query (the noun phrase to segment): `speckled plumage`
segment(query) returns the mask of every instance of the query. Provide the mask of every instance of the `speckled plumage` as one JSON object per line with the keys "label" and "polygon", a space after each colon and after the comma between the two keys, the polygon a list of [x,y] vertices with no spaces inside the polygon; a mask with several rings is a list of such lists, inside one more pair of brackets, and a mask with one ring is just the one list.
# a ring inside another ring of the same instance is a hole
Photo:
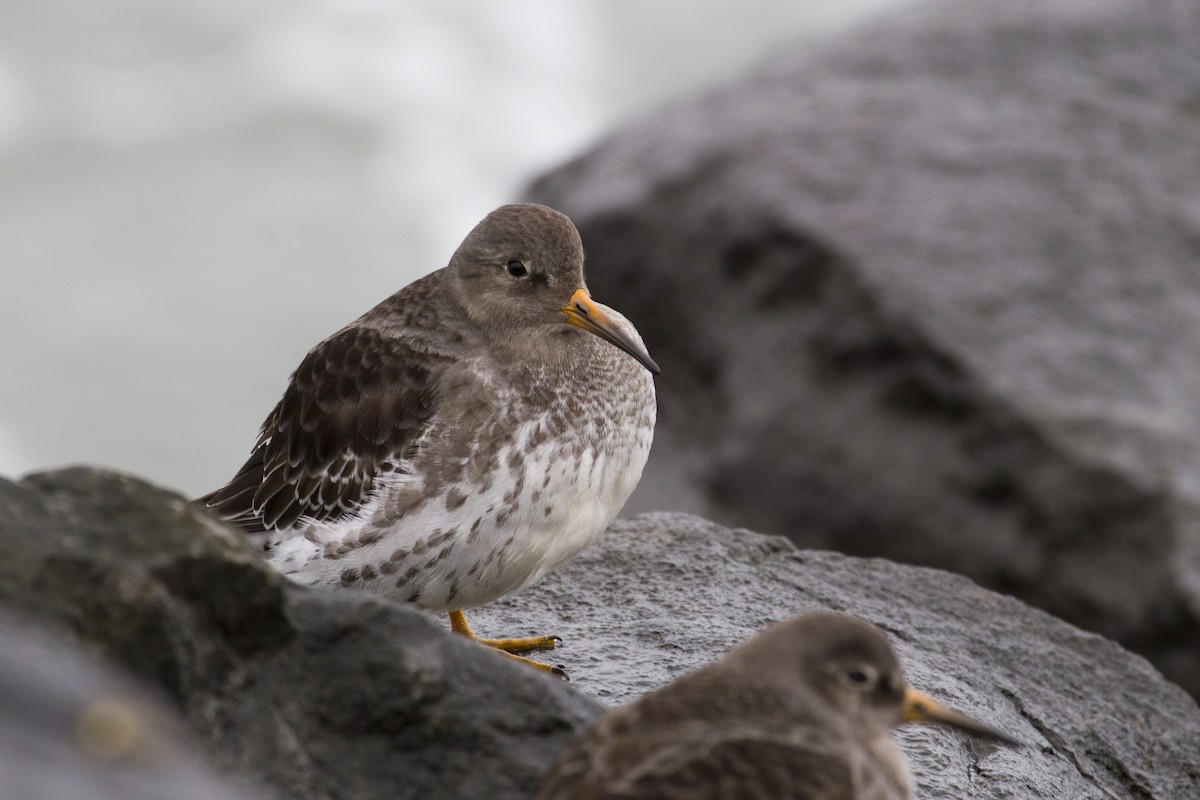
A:
{"label": "speckled plumage", "polygon": [[280,570],[304,584],[375,591],[433,610],[455,610],[478,605],[526,586],[594,540],[615,516],[636,485],[648,455],[655,418],[652,364],[633,326],[615,311],[592,302],[583,291],[583,254],[577,231],[566,217],[541,205],[517,205],[498,208],[470,232],[447,266],[409,285],[312,349],[292,376],[282,399],[267,418],[251,457],[228,485],[200,499],[213,512],[261,538],[267,559]]}
{"label": "speckled plumage", "polygon": [[904,721],[942,722],[1009,744],[1006,736],[942,706],[908,687],[895,654],[879,629],[853,617],[818,611],[783,622],[757,635],[716,662],[611,713],[569,747],[545,776],[534,800],[911,800],[912,788],[907,763],[888,733]]}

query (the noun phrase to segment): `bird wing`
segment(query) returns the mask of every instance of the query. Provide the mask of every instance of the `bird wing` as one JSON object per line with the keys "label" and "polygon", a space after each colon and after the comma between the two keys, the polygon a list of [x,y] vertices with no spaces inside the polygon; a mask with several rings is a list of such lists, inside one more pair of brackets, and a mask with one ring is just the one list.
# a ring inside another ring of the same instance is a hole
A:
{"label": "bird wing", "polygon": [[320,521],[340,518],[368,499],[381,475],[401,469],[430,423],[437,401],[437,379],[452,359],[426,346],[415,335],[401,336],[369,325],[353,324],[314,347],[292,375],[284,395],[265,421],[252,454],[229,483],[197,501],[249,533],[292,527],[302,518]]}
{"label": "bird wing", "polygon": [[722,737],[703,746],[693,740],[679,742],[677,747],[661,747],[627,771],[595,770],[596,762],[577,750],[547,774],[536,800],[868,800],[858,794],[848,761],[826,751],[799,746],[793,741],[752,736]]}

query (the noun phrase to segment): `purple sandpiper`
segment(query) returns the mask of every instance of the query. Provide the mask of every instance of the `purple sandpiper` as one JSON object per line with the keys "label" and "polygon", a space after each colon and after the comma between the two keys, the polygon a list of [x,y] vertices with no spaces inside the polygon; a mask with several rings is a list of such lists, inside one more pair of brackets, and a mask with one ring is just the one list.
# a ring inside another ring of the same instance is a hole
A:
{"label": "purple sandpiper", "polygon": [[[509,653],[553,647],[557,636],[486,640],[475,638],[462,611],[528,586],[594,541],[617,514],[639,481],[650,448],[656,412],[652,374],[660,372],[632,324],[618,312],[592,300],[584,283],[582,242],[569,218],[545,206],[524,203],[495,209],[470,232],[445,267],[413,282],[313,348],[292,375],[282,398],[266,419],[250,457],[228,484],[198,500],[212,512],[258,538],[268,562],[301,584],[377,592],[432,611],[449,611],[452,629]],[[560,669],[521,659],[561,675]]]}
{"label": "purple sandpiper", "polygon": [[696,800],[910,800],[913,791],[907,762],[890,737],[891,729],[905,722],[936,722],[1006,744],[1016,744],[1008,736],[937,702],[908,685],[896,655],[879,629],[852,616],[816,611],[777,624],[739,646],[718,661],[676,681],[607,716],[570,746],[545,777],[535,800],[647,800],[665,798]]}

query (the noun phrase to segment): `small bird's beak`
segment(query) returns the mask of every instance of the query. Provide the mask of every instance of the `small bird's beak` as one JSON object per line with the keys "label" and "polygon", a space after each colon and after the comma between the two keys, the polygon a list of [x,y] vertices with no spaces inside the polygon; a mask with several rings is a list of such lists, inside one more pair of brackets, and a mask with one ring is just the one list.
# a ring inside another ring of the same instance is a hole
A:
{"label": "small bird's beak", "polygon": [[905,690],[902,709],[904,721],[918,723],[938,723],[957,728],[966,732],[1012,746],[1020,746],[1020,742],[997,730],[961,713],[942,705],[928,696],[909,687]]}
{"label": "small bird's beak", "polygon": [[561,309],[565,314],[569,323],[596,335],[630,355],[648,369],[652,374],[657,375],[662,372],[650,356],[644,346],[627,334],[616,327],[611,319],[605,312],[605,307],[593,301],[585,288],[580,288],[572,296],[569,303]]}

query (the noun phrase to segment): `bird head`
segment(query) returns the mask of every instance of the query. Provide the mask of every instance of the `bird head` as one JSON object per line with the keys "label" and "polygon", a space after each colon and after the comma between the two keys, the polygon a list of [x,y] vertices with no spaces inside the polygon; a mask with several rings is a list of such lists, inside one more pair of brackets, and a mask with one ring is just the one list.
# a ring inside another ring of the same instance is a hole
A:
{"label": "bird head", "polygon": [[654,375],[660,372],[632,325],[621,314],[593,300],[585,286],[583,273],[584,255],[581,239],[573,223],[562,213],[538,204],[502,205],[482,220],[466,237],[448,264],[458,286],[467,317],[497,340],[523,340],[535,346],[552,343],[583,329],[633,357]]}
{"label": "bird head", "polygon": [[933,723],[953,727],[973,735],[1010,745],[1017,744],[1011,737],[964,714],[949,708],[908,685],[897,656],[881,631],[865,621],[843,614],[815,612],[782,623],[775,629],[792,643],[802,682],[814,688],[816,696],[861,735],[868,738],[885,734],[891,729],[906,723]]}

